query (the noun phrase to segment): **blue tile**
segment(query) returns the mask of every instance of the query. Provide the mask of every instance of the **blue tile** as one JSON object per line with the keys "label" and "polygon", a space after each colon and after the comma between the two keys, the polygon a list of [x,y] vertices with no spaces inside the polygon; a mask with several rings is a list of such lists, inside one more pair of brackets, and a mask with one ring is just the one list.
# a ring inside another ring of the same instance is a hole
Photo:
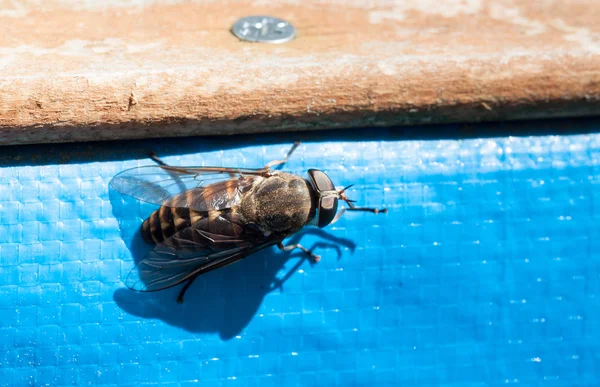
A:
{"label": "blue tile", "polygon": [[14,368],[12,374],[12,385],[19,386],[29,386],[36,385],[37,375],[36,369],[32,368]]}
{"label": "blue tile", "polygon": [[13,327],[7,326],[2,326],[0,329],[0,347],[5,350],[9,351],[14,348],[15,344],[15,338],[17,333],[17,329]]}
{"label": "blue tile", "polygon": [[[152,383],[153,380],[161,380],[161,363],[155,364],[144,364],[139,366],[139,383]],[[172,380],[163,379],[165,383],[172,382]]]}
{"label": "blue tile", "polygon": [[53,367],[51,368],[57,367],[59,363],[58,358],[58,352],[56,347],[50,347],[48,348],[37,348],[35,351],[36,367]]}
{"label": "blue tile", "polygon": [[16,369],[20,369],[18,374],[23,377],[29,377],[33,372],[33,367],[35,364],[35,349],[32,347],[28,347],[26,348],[21,348],[17,349],[16,354]]}

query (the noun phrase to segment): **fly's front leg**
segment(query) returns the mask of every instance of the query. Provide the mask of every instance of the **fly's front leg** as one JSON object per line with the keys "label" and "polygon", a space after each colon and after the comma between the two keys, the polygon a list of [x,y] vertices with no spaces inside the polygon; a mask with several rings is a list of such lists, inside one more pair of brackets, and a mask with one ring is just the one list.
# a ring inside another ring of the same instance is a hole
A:
{"label": "fly's front leg", "polygon": [[182,304],[184,300],[184,295],[188,289],[192,284],[197,277],[197,275],[196,275],[187,280],[187,281],[183,288],[181,290],[177,298],[177,303]]}
{"label": "fly's front leg", "polygon": [[283,251],[291,251],[295,249],[299,249],[301,250],[309,256],[315,263],[318,262],[322,258],[318,255],[313,254],[313,253],[309,250],[302,246],[303,245],[297,244],[290,245],[284,246],[281,242],[277,244],[278,248]]}
{"label": "fly's front leg", "polygon": [[295,150],[301,143],[299,141],[295,142],[290,150],[286,156],[283,160],[274,160],[268,163],[264,168],[266,170],[270,169],[275,166],[285,164],[288,160],[289,158]]}
{"label": "fly's front leg", "polygon": [[381,213],[387,213],[389,209],[385,208],[381,209],[376,208],[360,207],[356,207],[353,203],[352,201],[346,200],[346,201],[349,206],[346,210],[350,211],[354,211],[371,212],[376,214]]}
{"label": "fly's front leg", "polygon": [[383,213],[387,213],[389,209],[385,208],[380,209],[376,208],[356,207],[353,208],[348,208],[347,211],[356,211],[367,212],[371,212],[375,214]]}

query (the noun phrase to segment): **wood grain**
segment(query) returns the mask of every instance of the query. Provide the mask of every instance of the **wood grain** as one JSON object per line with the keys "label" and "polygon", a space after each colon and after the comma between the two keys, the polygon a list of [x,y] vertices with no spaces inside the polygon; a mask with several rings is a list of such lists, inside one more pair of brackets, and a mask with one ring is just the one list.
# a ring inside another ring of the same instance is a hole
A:
{"label": "wood grain", "polygon": [[[0,2],[0,145],[15,144],[297,130],[351,127],[589,115],[600,113],[600,4],[595,0],[549,1],[511,0],[425,0],[371,1],[312,0],[256,1],[48,0],[25,0],[17,2]],[[297,39],[279,46],[241,42],[228,31],[237,18],[255,14],[266,14],[287,19],[297,27]]]}

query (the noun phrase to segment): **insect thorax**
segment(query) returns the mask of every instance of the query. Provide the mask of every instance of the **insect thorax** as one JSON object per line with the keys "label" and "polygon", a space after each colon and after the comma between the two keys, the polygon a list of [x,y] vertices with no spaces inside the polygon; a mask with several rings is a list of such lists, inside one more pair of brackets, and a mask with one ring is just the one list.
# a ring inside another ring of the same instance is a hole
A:
{"label": "insect thorax", "polygon": [[246,222],[256,223],[265,232],[293,233],[311,221],[315,214],[315,207],[316,203],[315,194],[309,182],[301,177],[291,174],[282,172],[261,181],[243,198],[241,205],[241,212]]}

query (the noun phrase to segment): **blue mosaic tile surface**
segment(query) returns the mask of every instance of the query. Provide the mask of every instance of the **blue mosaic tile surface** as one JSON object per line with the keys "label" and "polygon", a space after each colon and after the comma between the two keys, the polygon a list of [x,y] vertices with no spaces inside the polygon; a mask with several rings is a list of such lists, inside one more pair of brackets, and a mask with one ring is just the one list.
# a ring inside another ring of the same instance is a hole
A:
{"label": "blue mosaic tile surface", "polygon": [[[236,385],[253,386],[364,385],[475,386],[501,385],[596,386],[600,378],[600,227],[600,134],[547,135],[437,140],[394,136],[383,130],[373,132],[368,139],[318,134],[246,137],[234,139],[191,139],[11,148],[4,148],[0,166],[0,386],[45,386]],[[136,233],[144,217],[154,209],[108,190],[109,179],[125,168],[152,163],[144,154],[152,149],[172,165],[218,165],[258,167],[285,154],[296,137],[305,140],[285,169],[300,173],[313,166],[326,171],[338,186],[355,183],[348,196],[367,206],[388,206],[389,214],[348,213],[334,226],[293,237],[324,257],[317,265],[301,260],[302,255],[270,249],[221,270],[206,274],[192,286],[183,305],[174,303],[178,289],[155,293],[135,293],[122,285],[136,258],[148,249]]]}

